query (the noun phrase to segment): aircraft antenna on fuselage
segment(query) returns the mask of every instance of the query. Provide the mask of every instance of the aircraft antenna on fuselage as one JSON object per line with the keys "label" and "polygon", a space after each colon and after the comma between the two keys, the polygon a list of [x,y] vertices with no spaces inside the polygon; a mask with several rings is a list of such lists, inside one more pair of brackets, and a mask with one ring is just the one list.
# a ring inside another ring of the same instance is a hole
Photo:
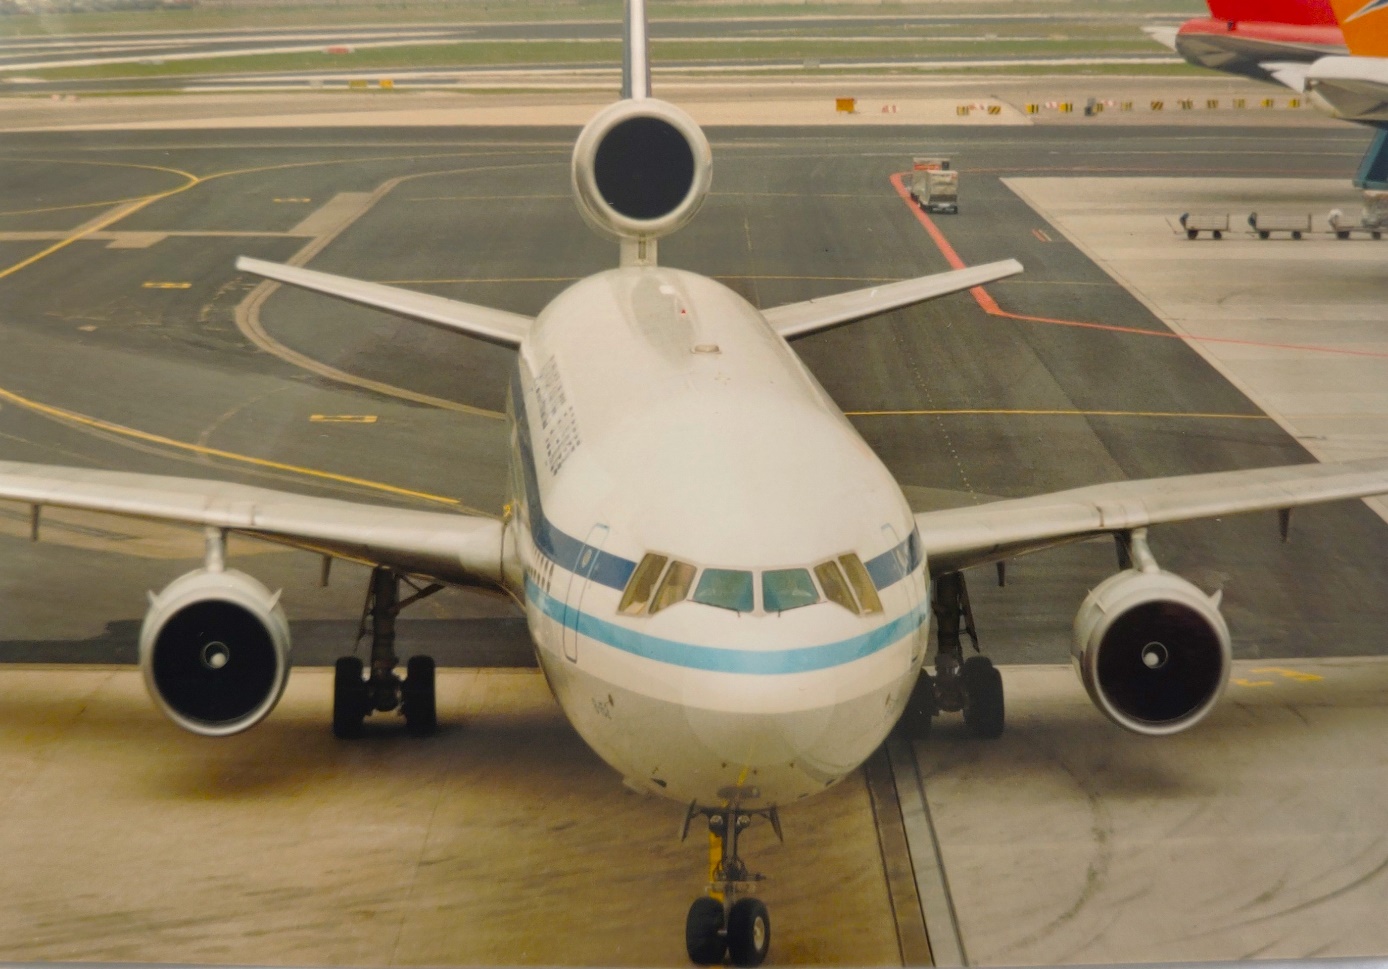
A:
{"label": "aircraft antenna on fuselage", "polygon": [[645,0],[625,0],[622,99],[645,99],[651,96],[650,69]]}

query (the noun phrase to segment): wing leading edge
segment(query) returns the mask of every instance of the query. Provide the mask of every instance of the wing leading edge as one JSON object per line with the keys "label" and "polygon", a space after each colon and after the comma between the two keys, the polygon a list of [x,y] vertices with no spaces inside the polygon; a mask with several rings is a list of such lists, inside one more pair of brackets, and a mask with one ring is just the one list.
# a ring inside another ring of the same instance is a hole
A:
{"label": "wing leading edge", "polygon": [[313,497],[215,481],[9,462],[0,462],[0,500],[91,511],[158,521],[222,529],[422,575],[450,583],[496,585],[502,581],[503,525],[499,520],[473,515],[404,509]]}
{"label": "wing leading edge", "polygon": [[1351,462],[1280,467],[1118,482],[970,507],[921,513],[915,516],[931,573],[939,575],[1102,534],[1112,534],[1155,525],[1388,494],[1388,457]]}

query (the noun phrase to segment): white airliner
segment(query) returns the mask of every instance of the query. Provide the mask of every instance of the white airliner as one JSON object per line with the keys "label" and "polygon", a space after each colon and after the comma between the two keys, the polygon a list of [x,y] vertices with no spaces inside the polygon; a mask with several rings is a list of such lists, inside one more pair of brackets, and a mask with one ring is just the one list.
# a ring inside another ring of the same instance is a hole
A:
{"label": "white airliner", "polygon": [[[779,826],[776,809],[826,789],[865,762],[909,707],[921,727],[940,711],[960,712],[978,736],[1003,731],[1002,679],[984,656],[965,658],[959,632],[973,630],[961,570],[1091,536],[1114,535],[1125,565],[1082,603],[1075,624],[1074,663],[1098,708],[1123,727],[1146,734],[1170,734],[1196,724],[1218,700],[1230,673],[1230,637],[1215,600],[1156,564],[1145,540],[1148,526],[1260,510],[1288,513],[1293,506],[1388,492],[1388,459],[1122,482],[968,508],[912,515],[897,483],[796,356],[789,339],[1020,272],[1010,261],[760,311],[714,280],[657,265],[657,240],[691,219],[711,185],[709,143],[686,113],[650,96],[643,2],[628,0],[623,99],[598,114],[579,136],[572,162],[573,191],[588,223],[620,244],[620,267],[576,282],[535,318],[243,257],[240,269],[517,349],[509,406],[512,499],[501,519],[398,509],[208,481],[13,463],[0,465],[0,497],[31,504],[35,537],[46,505],[197,525],[207,530],[207,561],[150,600],[139,655],[154,702],[180,726],[209,736],[249,729],[276,706],[291,666],[288,624],[277,595],[224,561],[229,531],[375,564],[368,599],[373,637],[369,676],[352,657],[338,661],[332,726],[341,737],[356,734],[369,711],[400,710],[412,732],[434,729],[433,662],[415,656],[403,681],[395,672],[394,615],[440,584],[500,586],[523,606],[544,674],[574,728],[633,787],[686,804],[686,823],[706,818],[719,860],[685,922],[691,960],[759,965],[770,946],[770,920],[738,851],[738,835],[757,817]],[[938,622],[935,674],[923,673],[931,612]],[[401,601],[404,580],[423,589]]]}

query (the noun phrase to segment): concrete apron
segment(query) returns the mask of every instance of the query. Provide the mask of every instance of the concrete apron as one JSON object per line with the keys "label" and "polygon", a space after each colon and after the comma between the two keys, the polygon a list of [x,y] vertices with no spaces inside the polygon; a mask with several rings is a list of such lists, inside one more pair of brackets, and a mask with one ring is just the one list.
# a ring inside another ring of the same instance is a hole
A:
{"label": "concrete apron", "polygon": [[[680,804],[633,793],[577,738],[536,671],[439,671],[440,735],[411,740],[392,714],[368,722],[368,737],[344,744],[329,734],[331,670],[296,669],[281,704],[265,723],[237,737],[216,741],[185,734],[156,714],[137,671],[127,668],[0,668],[0,855],[0,960],[329,965],[684,965],[684,914],[707,877],[706,833],[697,827],[679,844]],[[774,962],[855,965],[900,964],[869,794],[856,773],[847,782],[784,812],[785,846],[759,823],[743,842],[751,867],[769,875],[761,894],[772,912]]]}
{"label": "concrete apron", "polygon": [[1001,741],[969,740],[957,718],[938,720],[933,738],[915,747],[969,964],[1121,963],[1365,955],[1388,951],[1388,926],[1380,916],[1388,869],[1388,759],[1382,739],[1388,726],[1388,659],[1364,658],[1267,662],[1239,661],[1225,701],[1206,722],[1175,738],[1151,739],[1126,733],[1096,713],[1068,666],[1006,667],[1009,727]]}

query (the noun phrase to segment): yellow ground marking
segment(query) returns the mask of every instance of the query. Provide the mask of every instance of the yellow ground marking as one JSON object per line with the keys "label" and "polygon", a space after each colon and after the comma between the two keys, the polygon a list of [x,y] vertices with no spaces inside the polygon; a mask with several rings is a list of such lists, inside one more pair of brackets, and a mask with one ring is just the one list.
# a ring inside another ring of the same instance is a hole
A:
{"label": "yellow ground marking", "polygon": [[1219,420],[1240,420],[1263,421],[1272,420],[1267,415],[1257,414],[1204,413],[1149,411],[1041,409],[961,409],[934,409],[847,411],[845,415],[851,417],[914,416],[1039,416],[1096,417],[1175,418]]}
{"label": "yellow ground marking", "polygon": [[308,477],[356,486],[384,493],[442,504],[479,514],[486,513],[466,507],[459,499],[400,487],[357,477],[303,467],[176,440],[37,402],[0,387],[0,400],[53,419],[172,449]]}
{"label": "yellow ground marking", "polygon": [[149,289],[178,290],[188,289],[192,286],[191,282],[146,281],[142,283],[142,288]]}
{"label": "yellow ground marking", "polygon": [[186,183],[173,189],[139,198],[129,203],[120,206],[106,216],[96,219],[81,227],[47,248],[0,271],[0,279],[7,277],[113,224],[159,200],[178,194],[206,180],[188,172],[177,169],[141,165],[137,166],[127,166],[167,172],[187,179]]}
{"label": "yellow ground marking", "polygon": [[1268,687],[1274,685],[1272,681],[1262,680],[1252,680],[1241,678],[1235,678],[1233,682],[1237,685],[1244,687],[1256,688],[1257,687]]}
{"label": "yellow ground marking", "polygon": [[342,423],[373,424],[378,421],[377,415],[333,415],[315,414],[310,417],[310,422],[325,423]]}
{"label": "yellow ground marking", "polygon": [[289,197],[281,198],[277,197],[272,200],[276,203],[308,203],[312,201],[312,198],[300,197]]}
{"label": "yellow ground marking", "polygon": [[1324,677],[1319,675],[1281,667],[1263,667],[1250,670],[1251,673],[1260,674],[1273,674],[1281,677],[1299,682],[1307,683],[1324,681]]}

